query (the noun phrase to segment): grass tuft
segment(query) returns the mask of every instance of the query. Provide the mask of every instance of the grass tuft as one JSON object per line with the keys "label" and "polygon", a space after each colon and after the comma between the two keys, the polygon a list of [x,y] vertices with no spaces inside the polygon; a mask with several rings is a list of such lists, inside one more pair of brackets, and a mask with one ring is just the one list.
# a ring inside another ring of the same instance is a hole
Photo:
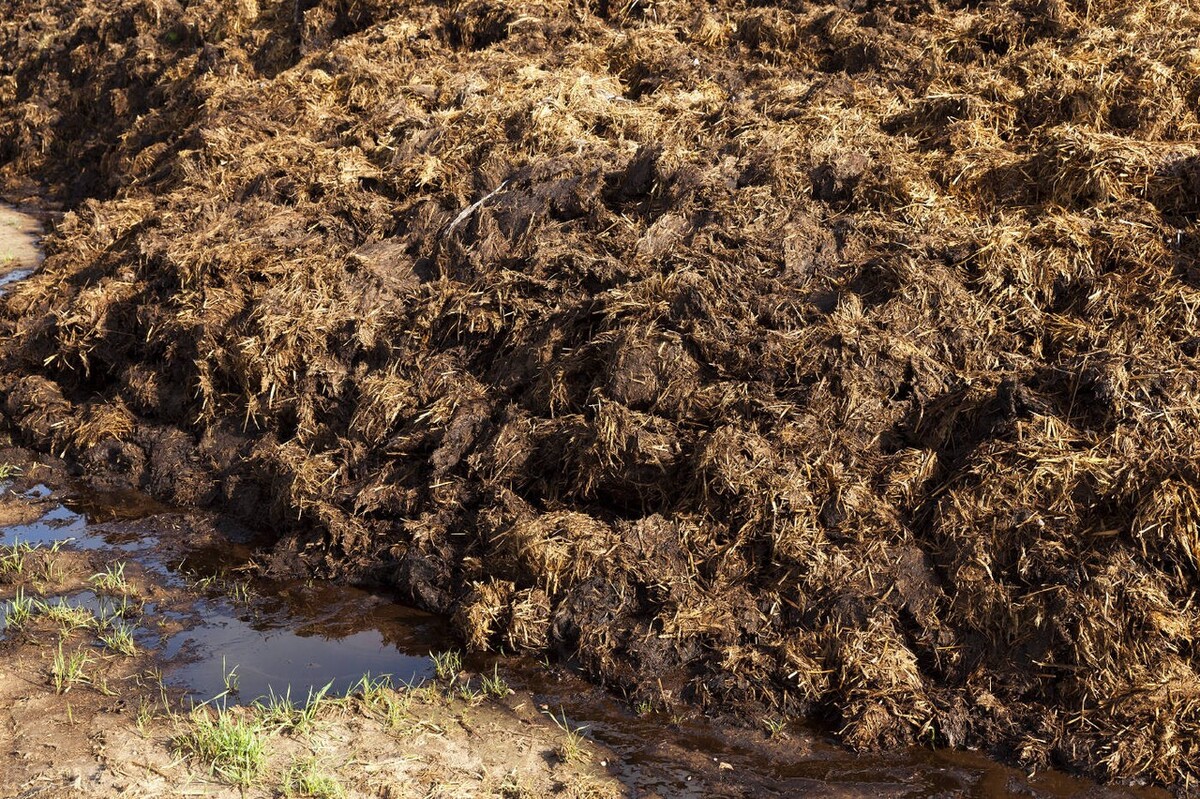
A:
{"label": "grass tuft", "polygon": [[23,588],[18,588],[14,596],[7,604],[4,615],[5,629],[10,630],[18,629],[25,625],[33,617],[37,602],[25,594]]}
{"label": "grass tuft", "polygon": [[122,655],[129,656],[136,654],[137,650],[133,635],[133,628],[129,625],[119,621],[113,621],[108,628],[100,633],[98,637],[102,644],[109,650]]}
{"label": "grass tuft", "polygon": [[554,752],[562,764],[569,764],[586,758],[585,739],[584,732],[587,726],[572,726],[569,722],[564,711],[560,709],[560,717],[556,717],[551,711],[544,711],[555,724],[563,732],[563,736]]}
{"label": "grass tuft", "polygon": [[9,577],[19,577],[24,573],[28,555],[33,551],[33,547],[26,543],[15,540],[11,545],[0,547],[0,576]]}
{"label": "grass tuft", "polygon": [[434,666],[436,678],[441,681],[452,682],[461,673],[463,664],[461,652],[455,650],[450,650],[443,652],[430,654]]}
{"label": "grass tuft", "polygon": [[779,738],[783,733],[786,727],[786,723],[783,719],[776,717],[768,716],[761,719],[761,721],[767,734],[768,738],[773,739]]}
{"label": "grass tuft", "polygon": [[314,758],[294,760],[285,775],[283,787],[284,797],[310,797],[314,799],[341,799],[346,796],[345,789],[336,778],[322,771],[319,762]]}
{"label": "grass tuft", "polygon": [[131,590],[124,573],[125,567],[125,562],[114,562],[107,567],[105,571],[91,576],[90,581],[97,590],[117,594],[128,594]]}
{"label": "grass tuft", "polygon": [[75,684],[82,684],[88,682],[85,670],[91,659],[86,651],[79,650],[67,655],[60,640],[51,667],[51,677],[56,693],[61,695],[67,693]]}
{"label": "grass tuft", "polygon": [[175,741],[181,754],[192,757],[205,765],[211,775],[238,786],[249,787],[263,773],[266,763],[266,748],[263,728],[258,721],[224,709],[215,711],[205,706],[192,711],[189,719],[190,728]]}
{"label": "grass tuft", "polygon": [[307,700],[302,706],[292,700],[290,689],[282,696],[276,695],[273,690],[265,701],[257,701],[254,706],[264,727],[280,731],[290,731],[303,734],[312,729],[315,724],[318,711],[322,702],[332,688],[332,681],[316,691],[310,689]]}
{"label": "grass tuft", "polygon": [[154,705],[150,700],[141,696],[135,718],[135,725],[140,735],[146,737],[149,726],[153,720],[155,715]]}
{"label": "grass tuft", "polygon": [[497,699],[507,697],[512,691],[505,680],[499,676],[497,667],[494,663],[492,676],[483,675],[481,679],[481,687],[484,694],[492,698]]}
{"label": "grass tuft", "polygon": [[95,617],[87,608],[71,604],[63,598],[53,604],[41,601],[35,603],[35,611],[58,625],[62,633],[69,633],[79,629],[91,628],[96,622]]}

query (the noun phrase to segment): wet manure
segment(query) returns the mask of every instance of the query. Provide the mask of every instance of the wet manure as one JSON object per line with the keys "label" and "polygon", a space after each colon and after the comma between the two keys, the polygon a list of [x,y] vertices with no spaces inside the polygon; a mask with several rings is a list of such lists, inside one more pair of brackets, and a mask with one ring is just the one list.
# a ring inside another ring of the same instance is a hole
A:
{"label": "wet manure", "polygon": [[560,655],[643,708],[688,703],[747,719],[809,718],[858,749],[920,743],[982,747],[1033,768],[1056,764],[1112,781],[1151,781],[1187,792],[1200,780],[1200,610],[1200,333],[1198,9],[1186,2],[779,3],[569,2],[565,0],[355,1],[8,0],[0,25],[0,187],[15,197],[37,184],[69,209],[48,237],[46,265],[0,299],[0,414],[13,441],[74,459],[99,483],[134,485],[178,504],[215,507],[278,535],[270,568],[387,585],[453,620],[471,649]]}

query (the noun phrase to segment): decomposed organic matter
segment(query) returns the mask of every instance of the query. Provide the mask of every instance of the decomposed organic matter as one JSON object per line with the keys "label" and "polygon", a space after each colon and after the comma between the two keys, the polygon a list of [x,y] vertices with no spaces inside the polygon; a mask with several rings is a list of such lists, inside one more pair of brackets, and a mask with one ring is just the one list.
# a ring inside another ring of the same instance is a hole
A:
{"label": "decomposed organic matter", "polygon": [[46,265],[0,300],[0,411],[18,442],[75,459],[97,480],[138,485],[176,504],[214,506],[281,535],[270,568],[381,582],[454,619],[471,647],[572,656],[593,676],[650,708],[685,701],[741,712],[747,720],[817,718],[854,748],[925,742],[990,747],[1035,768],[1053,762],[1108,778],[1193,786],[1200,777],[1196,582],[1200,577],[1200,227],[1196,3],[1174,0],[798,3],[513,0],[306,2],[7,0],[1,20],[0,179],[12,190],[35,178],[70,209],[48,238]]}

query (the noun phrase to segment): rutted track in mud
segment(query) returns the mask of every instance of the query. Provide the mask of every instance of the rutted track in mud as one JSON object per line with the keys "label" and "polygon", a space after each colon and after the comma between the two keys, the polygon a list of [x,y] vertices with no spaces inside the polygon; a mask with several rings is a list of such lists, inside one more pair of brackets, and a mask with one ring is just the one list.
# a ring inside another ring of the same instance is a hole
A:
{"label": "rutted track in mud", "polygon": [[454,619],[473,646],[569,656],[632,701],[817,718],[855,748],[922,742],[983,745],[1032,767],[1056,763],[1104,777],[1188,786],[1200,772],[1200,678],[1194,652],[1200,612],[1192,601],[1200,562],[1200,388],[1197,377],[1197,14],[1189,3],[1043,2],[831,4],[472,2],[165,3],[10,2],[0,27],[3,177],[41,176],[77,208],[55,228],[46,267],[5,300],[2,410],[21,442],[73,456],[98,480],[135,483],[179,504],[215,505],[284,534],[273,567],[385,582]]}

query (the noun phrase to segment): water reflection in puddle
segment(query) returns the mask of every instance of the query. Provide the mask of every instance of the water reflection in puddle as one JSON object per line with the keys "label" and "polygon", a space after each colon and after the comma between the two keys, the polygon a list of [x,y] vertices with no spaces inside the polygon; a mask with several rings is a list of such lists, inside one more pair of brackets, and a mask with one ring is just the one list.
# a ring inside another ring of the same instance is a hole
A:
{"label": "water reflection in puddle", "polygon": [[273,607],[271,602],[255,603],[252,609],[229,602],[209,600],[202,613],[204,624],[177,634],[166,643],[165,657],[172,660],[183,657],[183,663],[167,671],[168,680],[188,688],[196,696],[206,700],[226,690],[226,670],[236,666],[238,691],[234,698],[239,701],[289,693],[294,697],[303,697],[328,685],[332,695],[343,695],[356,685],[364,674],[390,675],[395,682],[418,683],[434,676],[429,651],[450,644],[439,620],[426,614],[382,602],[366,592],[352,592],[360,595],[341,597],[326,605],[327,611],[347,613],[344,617],[316,621],[292,615],[288,606]]}
{"label": "water reflection in puddle", "polygon": [[[32,546],[49,547],[68,544],[73,548],[86,551],[105,549],[131,553],[150,550],[157,542],[152,536],[123,534],[118,531],[99,531],[91,527],[87,516],[64,505],[55,504],[37,521],[26,524],[13,525],[0,530],[0,545],[11,546],[19,542]],[[44,486],[38,485],[21,494],[27,499],[42,500],[50,496],[50,490]]]}
{"label": "water reflection in puddle", "polygon": [[9,284],[17,282],[32,275],[36,270],[29,268],[17,269],[0,275],[0,294],[4,293],[3,287],[8,286]]}
{"label": "water reflection in puddle", "polygon": [[17,526],[5,531],[3,543],[9,546],[18,542],[36,546],[51,546],[55,544],[74,543],[79,549],[96,549],[105,545],[103,540],[88,537],[86,518],[58,505],[35,523]]}

